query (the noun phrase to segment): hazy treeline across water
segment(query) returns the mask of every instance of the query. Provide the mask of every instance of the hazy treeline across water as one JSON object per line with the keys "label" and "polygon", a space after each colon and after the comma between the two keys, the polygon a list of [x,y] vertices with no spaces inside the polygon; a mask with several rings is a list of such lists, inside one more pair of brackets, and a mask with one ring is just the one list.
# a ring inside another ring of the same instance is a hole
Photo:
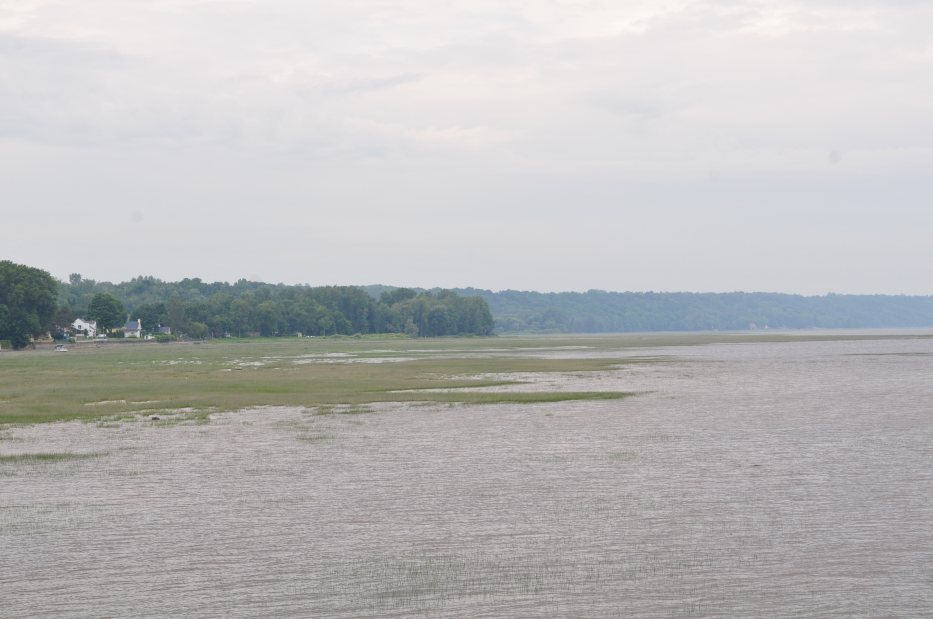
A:
{"label": "hazy treeline across water", "polygon": [[471,288],[455,289],[460,294],[481,296],[487,301],[497,322],[497,331],[580,332],[688,331],[716,329],[725,330],[748,329],[753,322],[758,328],[862,328],[933,327],[933,296],[843,295],[807,296],[773,293],[606,292],[602,291],[547,293],[508,290],[496,292]]}
{"label": "hazy treeline across water", "polygon": [[[453,288],[460,297],[480,297],[486,301],[497,332],[541,332],[545,333],[722,330],[748,329],[753,322],[757,328],[884,328],[933,326],[933,296],[843,295],[808,296],[774,293],[605,292],[601,291],[546,293],[510,290],[496,292],[474,288]],[[339,331],[381,332],[385,323],[393,330],[403,330],[408,316],[386,316],[387,322],[383,323],[376,305],[383,293],[392,293],[400,288],[384,285],[323,287],[293,286],[246,281],[208,283],[196,278],[172,282],[142,276],[119,284],[82,279],[60,285],[60,302],[79,314],[95,292],[107,292],[119,298],[130,312],[142,305],[163,302],[174,296],[184,299],[202,321],[207,320],[194,306],[202,308],[213,295],[252,300],[293,297],[295,290],[331,290],[327,301],[318,303],[333,314],[333,324],[321,310],[319,318]],[[446,323],[437,309],[433,327],[427,320],[425,311],[414,314],[414,323],[438,333],[449,332],[437,325],[447,324],[453,330],[455,309],[449,308]],[[349,305],[337,298],[355,298],[365,307],[366,321],[352,317]],[[483,307],[481,313],[478,332],[491,332],[491,325]],[[256,314],[256,323],[250,329],[281,322]],[[436,296],[442,289],[411,288],[418,293],[431,292]],[[334,309],[342,313],[353,326],[342,324]],[[357,296],[352,290],[367,292],[374,305],[362,295]],[[297,327],[298,322],[290,326],[286,318],[283,328]],[[303,327],[310,332],[317,330],[309,324]],[[324,293],[301,293],[319,297]]]}

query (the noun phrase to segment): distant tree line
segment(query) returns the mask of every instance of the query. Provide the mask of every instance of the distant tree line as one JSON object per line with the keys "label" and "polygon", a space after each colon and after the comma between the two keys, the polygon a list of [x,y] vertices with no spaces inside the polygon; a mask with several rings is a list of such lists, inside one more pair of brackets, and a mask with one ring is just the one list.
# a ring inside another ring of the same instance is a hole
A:
{"label": "distant tree line", "polygon": [[174,332],[194,337],[222,336],[227,333],[238,337],[254,332],[264,336],[299,332],[306,335],[404,333],[414,336],[434,337],[448,335],[492,335],[495,324],[487,303],[480,297],[463,297],[451,291],[417,293],[409,289],[399,289],[377,300],[358,287],[346,286],[328,286],[316,288],[306,287],[263,288],[245,291],[238,296],[222,292],[189,302],[179,295],[173,295],[168,300],[146,303],[134,309],[130,318],[141,320],[145,329],[159,325],[170,326]]}
{"label": "distant tree line", "polygon": [[242,279],[232,284],[225,282],[207,283],[198,278],[186,278],[177,282],[168,282],[149,276],[140,276],[121,283],[114,283],[83,278],[80,273],[72,273],[67,282],[60,282],[59,293],[59,305],[68,306],[74,315],[82,317],[92,298],[97,294],[108,294],[118,299],[129,312],[140,305],[161,301],[166,301],[173,296],[179,296],[186,301],[202,302],[214,294],[222,293],[237,297],[246,292],[256,292],[262,289],[270,289],[274,292],[288,287],[284,283],[276,285],[249,281]]}
{"label": "distant tree line", "polygon": [[118,284],[89,280],[76,273],[66,282],[56,281],[47,271],[0,260],[0,338],[19,348],[49,332],[62,337],[77,317],[96,322],[100,331],[112,331],[122,326],[128,317],[141,320],[144,331],[151,331],[158,325],[170,326],[175,333],[197,338],[255,333],[267,336],[300,332],[309,335],[402,333],[412,336],[435,337],[449,335],[492,335],[495,325],[488,303],[478,296],[463,296],[449,290],[430,291],[384,287],[379,299],[357,286],[329,286],[321,287],[272,285],[244,280],[231,284],[224,282],[206,283],[197,278],[168,283],[149,276]]}
{"label": "distant tree line", "polygon": [[497,329],[501,332],[555,333],[566,333],[571,331],[570,323],[566,314],[562,309],[554,307],[545,308],[528,310],[506,314],[496,315]]}
{"label": "distant tree line", "polygon": [[378,299],[357,286],[330,286],[322,287],[274,285],[242,279],[232,284],[224,282],[207,283],[198,278],[187,278],[177,282],[166,282],[153,277],[140,276],[119,284],[89,280],[76,273],[60,285],[59,300],[75,316],[84,316],[96,294],[106,294],[119,299],[130,313],[131,319],[140,319],[145,331],[159,325],[171,327],[174,333],[197,337],[258,333],[265,336],[299,332],[310,335],[401,333],[428,337],[465,334],[488,335],[493,333],[494,322],[487,303],[480,298],[465,298],[451,291],[439,290],[430,291],[381,287],[392,293]]}
{"label": "distant tree line", "polygon": [[852,328],[933,327],[933,296],[845,295],[806,296],[776,293],[660,293],[608,292],[602,291],[547,293],[508,290],[497,292],[467,288],[455,289],[459,294],[480,295],[489,302],[499,332],[529,331],[534,332],[610,332],[730,330],[748,329],[753,322],[757,328]]}
{"label": "distant tree line", "polygon": [[172,282],[141,276],[119,284],[89,280],[76,273],[66,282],[57,282],[47,271],[0,260],[0,338],[21,347],[34,337],[69,326],[76,316],[97,321],[101,330],[120,327],[128,313],[141,320],[146,331],[160,324],[192,337],[256,332],[266,335],[300,332],[311,335],[370,333],[403,333],[428,337],[460,334],[489,335],[495,327],[499,332],[601,332],[719,330],[747,329],[752,322],[759,328],[864,328],[933,326],[933,296],[851,295],[806,296],[772,293],[618,293],[593,290],[583,293],[544,293],[508,290],[497,292],[476,289],[430,290],[384,286],[290,286],[247,281],[208,283],[196,278]]}

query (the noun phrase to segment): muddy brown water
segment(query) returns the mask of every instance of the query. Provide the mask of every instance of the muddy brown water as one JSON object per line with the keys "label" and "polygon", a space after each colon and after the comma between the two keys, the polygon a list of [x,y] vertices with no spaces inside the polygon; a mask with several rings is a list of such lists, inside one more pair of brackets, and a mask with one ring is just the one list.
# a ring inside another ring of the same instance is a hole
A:
{"label": "muddy brown water", "polygon": [[919,339],[717,345],[638,350],[666,362],[626,366],[617,372],[542,376],[524,388],[618,388],[647,392],[626,400],[478,406],[373,406],[370,413],[317,415],[307,410],[267,409],[217,415],[205,426],[169,419],[104,424],[68,423],[6,429],[0,436],[0,456],[44,452],[84,453],[90,458],[0,461],[0,617],[929,617],[933,607],[933,341]]}

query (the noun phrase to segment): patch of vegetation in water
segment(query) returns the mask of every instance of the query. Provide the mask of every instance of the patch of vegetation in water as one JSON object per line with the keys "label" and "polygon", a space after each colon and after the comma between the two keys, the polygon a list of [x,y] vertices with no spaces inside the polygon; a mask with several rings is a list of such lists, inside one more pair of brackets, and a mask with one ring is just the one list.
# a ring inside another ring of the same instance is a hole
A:
{"label": "patch of vegetation in water", "polygon": [[634,392],[600,391],[602,392],[487,392],[460,394],[467,397],[458,397],[457,401],[472,404],[503,403],[545,403],[584,400],[615,400],[638,395]]}
{"label": "patch of vegetation in water", "polygon": [[[207,423],[210,413],[271,406],[301,407],[323,411],[326,406],[358,407],[381,402],[441,404],[526,403],[620,399],[636,394],[625,392],[468,392],[451,390],[519,384],[501,377],[526,373],[566,373],[611,372],[627,366],[665,362],[658,355],[631,358],[639,347],[684,346],[731,341],[729,337],[692,335],[677,336],[663,335],[546,336],[497,338],[404,338],[365,336],[360,339],[301,338],[274,338],[257,341],[205,341],[198,345],[73,347],[67,356],[48,351],[25,351],[5,356],[0,374],[0,427],[78,419],[102,423],[131,422],[131,417],[162,416],[156,424]],[[375,355],[396,359],[394,363],[297,363],[306,355],[360,358]],[[248,371],[228,371],[234,363],[249,364]],[[199,411],[182,420],[174,416],[183,411]]]}
{"label": "patch of vegetation in water", "polygon": [[109,452],[82,453],[66,452],[40,452],[38,453],[31,453],[8,455],[0,455],[0,463],[30,463],[57,462],[69,460],[80,460],[106,456]]}
{"label": "patch of vegetation in water", "polygon": [[[148,346],[78,348],[68,355],[20,353],[5,361],[0,386],[8,399],[0,409],[0,426],[79,419],[109,425],[145,421],[167,426],[179,423],[208,423],[208,414],[270,406],[302,407],[326,413],[363,414],[368,404],[380,402],[423,402],[427,404],[515,402],[554,402],[577,399],[612,399],[630,395],[619,393],[460,393],[431,391],[519,384],[500,378],[504,375],[522,373],[610,371],[626,360],[618,358],[554,358],[530,356],[529,350],[553,348],[554,342],[514,340],[505,345],[496,341],[496,357],[489,357],[489,339],[475,338],[419,341],[410,339],[316,340],[281,340],[248,343],[203,342],[197,347],[182,345],[168,347]],[[393,363],[297,364],[307,354],[347,357],[373,355],[404,358]],[[263,365],[250,366],[250,371],[226,372],[216,371],[261,358]]]}

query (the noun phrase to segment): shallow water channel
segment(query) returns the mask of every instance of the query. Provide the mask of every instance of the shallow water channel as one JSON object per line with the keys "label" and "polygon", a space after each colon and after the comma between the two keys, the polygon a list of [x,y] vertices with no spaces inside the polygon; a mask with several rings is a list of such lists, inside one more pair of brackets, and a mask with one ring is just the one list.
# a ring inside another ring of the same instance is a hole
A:
{"label": "shallow water channel", "polygon": [[732,344],[644,349],[618,354],[651,357],[653,361],[595,374],[528,376],[527,389],[625,389],[644,393],[624,400],[469,406],[374,405],[362,411],[262,409],[213,416],[207,425],[175,419],[96,424],[76,422],[10,428],[0,433],[0,456],[46,452],[86,455],[49,460],[7,459],[0,462],[0,617],[929,617],[933,611],[933,340],[900,340]]}

